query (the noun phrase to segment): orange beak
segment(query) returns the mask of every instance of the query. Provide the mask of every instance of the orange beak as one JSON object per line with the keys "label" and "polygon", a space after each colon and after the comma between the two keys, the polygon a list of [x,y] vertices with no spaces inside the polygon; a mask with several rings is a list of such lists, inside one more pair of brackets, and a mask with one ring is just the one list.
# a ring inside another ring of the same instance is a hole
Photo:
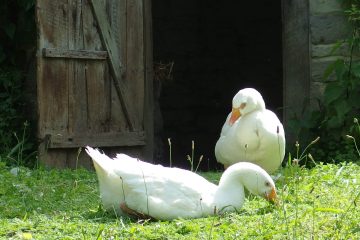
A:
{"label": "orange beak", "polygon": [[236,120],[237,120],[242,116],[240,110],[244,109],[246,107],[246,103],[241,103],[240,107],[236,108],[234,108],[233,106],[232,111],[229,121],[229,124],[232,125],[234,124]]}
{"label": "orange beak", "polygon": [[265,199],[266,199],[271,202],[276,203],[277,201],[277,196],[275,188],[272,188],[271,192],[270,193],[265,195]]}
{"label": "orange beak", "polygon": [[232,108],[232,111],[229,122],[231,124],[229,125],[233,125],[237,119],[239,119],[241,117],[240,108]]}

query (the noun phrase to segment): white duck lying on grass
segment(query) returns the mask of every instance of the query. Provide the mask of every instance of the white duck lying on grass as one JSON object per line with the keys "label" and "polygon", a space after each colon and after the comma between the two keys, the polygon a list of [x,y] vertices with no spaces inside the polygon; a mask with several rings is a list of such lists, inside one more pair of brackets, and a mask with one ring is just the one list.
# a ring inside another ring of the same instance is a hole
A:
{"label": "white duck lying on grass", "polygon": [[256,90],[252,88],[246,88],[239,91],[234,97],[232,103],[232,111],[228,116],[224,124],[219,138],[215,147],[215,154],[217,161],[223,164],[225,168],[241,160],[254,163],[262,167],[269,173],[273,173],[282,163],[285,153],[285,136],[283,126],[275,114],[271,111],[265,108],[265,103],[260,93]]}
{"label": "white duck lying on grass", "polygon": [[270,201],[275,201],[277,196],[274,183],[270,176],[263,169],[256,165],[245,162],[235,164],[227,169],[223,174],[221,178],[218,186],[210,182],[193,172],[177,168],[171,168],[150,164],[128,156],[124,154],[118,154],[116,158],[112,159],[97,150],[90,147],[86,147],[86,151],[93,160],[99,182],[100,193],[103,204],[106,209],[114,209],[121,215],[128,215],[143,218],[149,217],[160,220],[169,220],[177,218],[195,218],[208,216],[224,212],[236,211],[240,209],[244,202],[244,186],[252,193],[256,195],[261,196]]}

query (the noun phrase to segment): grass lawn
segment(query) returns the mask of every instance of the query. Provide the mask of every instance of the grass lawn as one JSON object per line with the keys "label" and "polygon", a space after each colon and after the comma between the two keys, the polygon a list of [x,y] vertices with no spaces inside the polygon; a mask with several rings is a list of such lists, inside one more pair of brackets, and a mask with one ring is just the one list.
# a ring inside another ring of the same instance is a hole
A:
{"label": "grass lawn", "polygon": [[[170,222],[163,221],[147,222],[138,222],[129,219],[118,218],[115,214],[102,211],[100,202],[96,174],[83,169],[75,170],[32,170],[21,168],[21,172],[16,176],[0,162],[0,239],[360,239],[360,166],[352,163],[337,165],[318,165],[311,169],[305,169],[294,166],[286,167],[277,172],[282,175],[276,181],[280,202],[279,206],[273,205],[258,197],[248,196],[241,212],[206,218],[187,220],[181,219]],[[203,173],[204,176],[216,182],[220,178],[220,173]]]}

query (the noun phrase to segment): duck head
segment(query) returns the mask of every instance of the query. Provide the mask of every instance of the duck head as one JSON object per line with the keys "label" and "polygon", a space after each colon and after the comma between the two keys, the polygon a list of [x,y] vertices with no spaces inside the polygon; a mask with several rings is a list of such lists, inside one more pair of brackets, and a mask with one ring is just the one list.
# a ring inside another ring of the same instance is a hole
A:
{"label": "duck head", "polygon": [[[270,176],[264,171],[266,173],[260,174],[249,174],[252,175],[252,181],[244,181],[244,185],[251,193],[264,198],[269,201],[275,203],[277,202],[277,197],[276,188],[274,183]],[[256,179],[255,181],[253,180]]]}
{"label": "duck head", "polygon": [[277,202],[277,197],[275,184],[273,180],[267,172],[263,169],[257,165],[252,163],[246,162],[239,162],[234,164],[227,168],[219,184],[230,184],[236,182],[240,183],[251,193],[264,198],[269,201],[275,203]]}
{"label": "duck head", "polygon": [[256,90],[252,88],[245,88],[241,90],[234,96],[234,97],[232,101],[232,109],[231,116],[229,120],[229,125],[233,125],[237,119],[238,119],[242,116],[252,111],[265,109],[265,103],[260,93]]}

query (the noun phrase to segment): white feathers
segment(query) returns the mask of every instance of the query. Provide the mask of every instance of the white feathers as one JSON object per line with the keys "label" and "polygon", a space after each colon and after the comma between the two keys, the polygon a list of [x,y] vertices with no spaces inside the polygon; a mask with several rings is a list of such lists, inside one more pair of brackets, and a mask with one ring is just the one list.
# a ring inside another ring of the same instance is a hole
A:
{"label": "white feathers", "polygon": [[260,93],[254,89],[250,88],[246,88],[239,91],[234,97],[233,102],[232,111],[228,116],[224,124],[219,138],[215,147],[215,154],[218,162],[222,163],[227,167],[237,162],[244,161],[255,163],[265,169],[268,173],[272,173],[280,166],[285,154],[285,136],[283,126],[275,114],[271,111],[266,109],[264,101]]}
{"label": "white feathers", "polygon": [[[252,192],[256,193],[261,196],[266,197],[270,194],[275,192],[275,187],[273,182],[269,175],[261,168],[250,163],[240,163],[233,166],[226,171],[220,181],[220,186],[211,183],[202,177],[192,172],[177,168],[171,168],[150,164],[128,156],[124,154],[119,154],[116,158],[111,159],[97,150],[87,147],[86,151],[93,160],[99,181],[100,194],[105,208],[115,209],[119,214],[124,214],[119,205],[125,203],[127,207],[135,211],[152,217],[156,219],[193,218],[206,216],[214,214],[214,209],[226,211],[234,211],[242,206],[244,199],[244,185]],[[253,183],[249,182],[249,178]]]}

